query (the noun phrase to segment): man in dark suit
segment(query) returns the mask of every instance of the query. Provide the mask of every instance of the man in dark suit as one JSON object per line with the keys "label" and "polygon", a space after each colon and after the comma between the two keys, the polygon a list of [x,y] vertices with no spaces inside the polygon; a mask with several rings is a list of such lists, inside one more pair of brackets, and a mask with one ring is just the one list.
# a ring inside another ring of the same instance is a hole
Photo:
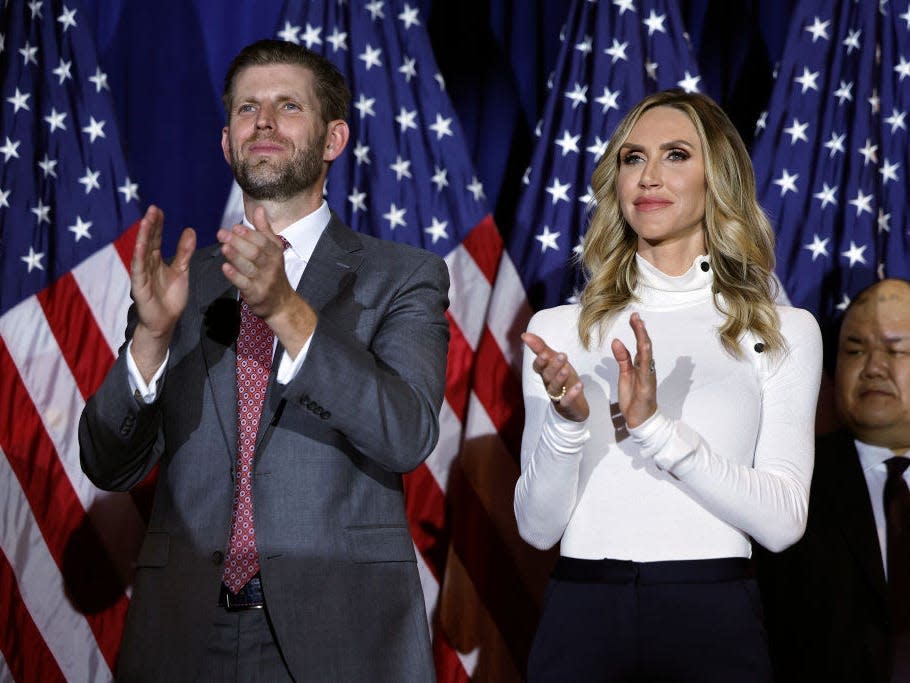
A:
{"label": "man in dark suit", "polygon": [[[777,556],[758,548],[756,553],[772,656],[779,681],[871,682],[909,681],[906,614],[907,572],[898,570],[907,559],[893,556],[907,548],[889,527],[892,516],[885,511],[889,487],[908,498],[905,471],[910,439],[910,282],[888,279],[871,286],[858,295],[846,311],[839,334],[835,383],[836,406],[846,430],[818,438],[806,533],[801,541]],[[906,509],[900,513],[904,526],[910,527]]]}
{"label": "man in dark suit", "polygon": [[99,391],[87,402],[79,428],[83,469],[102,489],[127,490],[158,465],[158,482],[148,528],[140,553],[117,675],[126,681],[432,681],[434,677],[425,608],[404,509],[401,474],[419,465],[436,444],[446,365],[448,276],[443,260],[424,251],[351,232],[328,208],[321,194],[329,165],[344,150],[349,134],[345,118],[351,96],[340,74],[325,59],[289,42],[261,41],[241,50],[227,74],[224,97],[227,119],[221,146],[243,192],[246,223],[218,231],[218,246],[196,252],[194,231],[184,230],[170,265],[160,258],[163,212],[151,206],[141,223],[131,266],[132,299],[125,344]]}

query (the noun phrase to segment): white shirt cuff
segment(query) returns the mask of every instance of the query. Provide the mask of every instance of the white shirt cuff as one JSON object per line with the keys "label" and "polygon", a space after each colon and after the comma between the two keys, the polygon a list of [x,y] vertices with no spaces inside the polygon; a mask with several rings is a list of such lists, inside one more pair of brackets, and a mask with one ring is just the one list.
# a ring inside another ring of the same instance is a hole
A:
{"label": "white shirt cuff", "polygon": [[130,340],[126,353],[126,360],[128,372],[128,381],[131,392],[134,398],[148,404],[153,403],[157,397],[159,381],[164,373],[169,357],[169,350],[168,350],[164,361],[158,368],[148,384],[146,384],[134,360],[131,351],[133,341]]}
{"label": "white shirt cuff", "polygon": [[296,376],[306,357],[313,335],[310,335],[295,359],[291,358],[289,353],[285,350],[282,355],[276,377],[278,384],[285,385],[292,381]]}
{"label": "white shirt cuff", "polygon": [[658,411],[636,428],[627,427],[629,433],[640,449],[641,455],[653,459],[659,469],[670,472],[678,477],[690,469],[681,463],[694,453],[700,444],[700,437],[683,423],[669,419]]}

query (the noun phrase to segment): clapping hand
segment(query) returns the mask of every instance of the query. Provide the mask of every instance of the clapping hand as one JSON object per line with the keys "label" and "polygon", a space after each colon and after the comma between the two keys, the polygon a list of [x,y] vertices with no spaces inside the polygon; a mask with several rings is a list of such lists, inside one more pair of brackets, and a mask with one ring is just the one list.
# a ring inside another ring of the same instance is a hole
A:
{"label": "clapping hand", "polygon": [[558,413],[566,419],[578,422],[586,420],[590,412],[583,385],[574,368],[568,361],[566,354],[554,351],[538,336],[532,333],[524,333],[521,338],[526,345],[536,356],[532,366],[542,379],[546,391]]}
{"label": "clapping hand", "polygon": [[630,318],[630,325],[634,331],[636,342],[636,353],[634,359],[625,345],[618,339],[614,339],[611,345],[611,350],[619,366],[618,389],[618,401],[620,410],[628,427],[635,428],[644,422],[657,411],[656,392],[656,379],[652,345],[644,323],[638,313],[633,313]]}

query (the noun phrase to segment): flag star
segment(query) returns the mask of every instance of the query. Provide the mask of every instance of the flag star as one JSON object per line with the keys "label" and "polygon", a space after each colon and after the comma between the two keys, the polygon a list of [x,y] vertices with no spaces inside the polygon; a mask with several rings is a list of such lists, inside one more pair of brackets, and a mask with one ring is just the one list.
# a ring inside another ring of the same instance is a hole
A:
{"label": "flag star", "polygon": [[107,81],[107,74],[101,71],[100,67],[96,67],[95,74],[87,79],[95,85],[96,89],[96,93],[104,89],[110,90]]}
{"label": "flag star", "polygon": [[580,258],[583,252],[584,246],[584,235],[579,237],[578,243],[574,246],[572,250],[574,255]]}
{"label": "flag star", "polygon": [[899,179],[896,172],[901,165],[898,163],[891,164],[887,158],[883,160],[883,165],[879,168],[879,172],[882,176],[882,181],[883,185],[887,185],[888,182],[892,180],[897,182]]}
{"label": "flag star", "polygon": [[432,243],[435,244],[440,239],[450,239],[446,229],[448,221],[439,221],[434,215],[431,225],[428,227],[424,228],[424,232],[428,233],[432,238]]}
{"label": "flag star", "polygon": [[5,46],[5,35],[2,33],[0,33],[0,53],[4,52]]}
{"label": "flag star", "polygon": [[842,312],[846,310],[849,306],[851,302],[850,298],[843,292],[841,302],[837,304],[836,309]]}
{"label": "flag star", "polygon": [[544,226],[543,232],[535,236],[535,239],[541,243],[541,254],[545,253],[548,248],[558,252],[559,248],[556,240],[560,236],[561,232],[551,232],[549,226]]}
{"label": "flag star", "polygon": [[827,32],[827,28],[831,21],[824,21],[823,23],[817,15],[814,19],[814,23],[810,26],[806,26],[804,30],[809,31],[812,35],[812,42],[815,43],[820,38],[827,40],[830,40]]}
{"label": "flag star", "polygon": [[63,122],[68,113],[64,112],[57,112],[55,108],[52,108],[51,113],[43,119],[50,125],[50,133],[55,132],[58,128],[62,130],[66,130],[66,126]]}
{"label": "flag star", "polygon": [[28,4],[29,9],[31,12],[31,18],[33,19],[42,17],[41,11],[41,7],[43,4],[43,0],[31,0]]}
{"label": "flag star", "polygon": [[803,67],[803,73],[799,76],[794,78],[794,81],[800,84],[802,88],[801,94],[805,94],[810,89],[818,91],[817,80],[820,74],[820,71],[812,72],[806,67]]}
{"label": "flag star", "polygon": [[99,181],[100,171],[93,171],[87,167],[85,175],[78,179],[79,183],[84,185],[86,194],[89,194],[94,189],[100,189],[100,185]]}
{"label": "flag star", "polygon": [[382,0],[374,0],[365,6],[365,9],[371,13],[371,19],[375,21],[378,18],[383,19],[384,15],[382,11],[383,4],[384,4]]}
{"label": "flag star", "polygon": [[608,141],[601,140],[600,136],[595,136],[595,140],[593,144],[585,149],[586,151],[592,154],[596,160],[602,156],[606,149]]}
{"label": "flag star", "polygon": [[878,212],[877,225],[879,232],[890,232],[890,223],[891,213],[885,213],[883,209],[880,208]]}
{"label": "flag star", "polygon": [[586,188],[586,193],[578,198],[579,202],[586,205],[594,200],[594,194],[593,189],[589,184]]}
{"label": "flag star", "polygon": [[439,85],[440,90],[444,91],[445,89],[445,83],[444,78],[441,73],[437,72],[434,76],[434,78],[437,82]]}
{"label": "flag star", "polygon": [[380,59],[381,55],[381,48],[372,48],[368,42],[363,53],[357,57],[363,61],[364,61],[367,72],[374,66],[381,67],[382,63]]}
{"label": "flag star", "polygon": [[138,192],[138,184],[131,181],[127,175],[123,185],[117,188],[118,192],[122,193],[124,197],[123,201],[127,203],[133,200],[138,200],[139,197]]}
{"label": "flag star", "polygon": [[906,28],[910,31],[910,5],[909,3],[907,9],[904,14],[899,15],[899,18],[905,20],[907,25]]}
{"label": "flag star", "polygon": [[848,56],[854,50],[860,50],[861,48],[859,39],[861,35],[861,30],[858,29],[854,31],[848,29],[848,36],[842,43],[847,49]]}
{"label": "flag star", "polygon": [[576,82],[571,92],[565,92],[564,95],[572,101],[572,108],[575,109],[580,104],[587,104],[587,92],[588,86],[583,86]]}
{"label": "flag star", "polygon": [[666,14],[659,15],[652,9],[647,19],[644,19],[642,23],[648,27],[648,36],[651,37],[656,32],[666,33],[666,30],[663,24],[666,19]]}
{"label": "flag star", "polygon": [[103,128],[106,122],[104,121],[96,121],[94,117],[90,117],[90,124],[82,129],[83,132],[90,136],[90,142],[93,144],[98,137],[106,137]]}
{"label": "flag star", "polygon": [[76,242],[80,241],[81,238],[92,238],[89,230],[92,226],[92,221],[84,221],[77,215],[76,223],[68,227],[68,230],[74,233]]}
{"label": "flag star", "polygon": [[60,62],[57,68],[51,72],[60,78],[59,83],[61,85],[67,80],[73,80],[70,71],[72,65],[72,61],[65,61],[61,58]]}
{"label": "flag star", "polygon": [[23,56],[23,65],[26,66],[30,63],[37,65],[36,54],[38,50],[38,47],[32,47],[29,42],[26,42],[23,48],[21,48],[17,51]]}
{"label": "flag star", "polygon": [[437,113],[435,122],[428,127],[437,134],[437,140],[441,140],[444,136],[454,136],[451,127],[453,119],[451,117],[447,118],[443,118],[441,114]]}
{"label": "flag star", "polygon": [[620,43],[614,37],[611,47],[604,50],[604,53],[612,57],[611,63],[615,64],[619,60],[628,61],[628,58],[626,54],[626,50],[629,44],[628,42]]}
{"label": "flag star", "polygon": [[799,177],[799,174],[790,174],[787,169],[783,169],[782,175],[780,178],[773,180],[773,184],[777,185],[781,188],[781,192],[780,196],[783,197],[787,191],[791,191],[798,194],[798,191],[795,182]]}
{"label": "flag star", "polygon": [[580,135],[571,136],[568,130],[564,130],[563,137],[559,140],[555,141],[555,144],[561,148],[563,158],[570,152],[578,153],[579,149],[577,144],[580,137]]}
{"label": "flag star", "polygon": [[864,256],[864,252],[867,247],[866,245],[860,246],[856,245],[854,241],[851,239],[849,249],[841,254],[841,255],[849,260],[849,266],[852,268],[856,263],[867,264]]}
{"label": "flag star", "polygon": [[301,30],[301,26],[296,26],[287,21],[286,20],[283,29],[278,31],[277,36],[283,41],[299,44],[300,40],[298,35]]}
{"label": "flag star", "polygon": [[394,230],[398,226],[406,227],[406,223],[403,218],[407,208],[397,208],[395,204],[391,203],[388,213],[383,214],[383,218],[389,221],[391,230]]}
{"label": "flag star", "polygon": [[403,133],[410,128],[417,130],[417,125],[415,121],[417,110],[407,111],[403,106],[399,113],[395,118],[395,120],[400,126],[400,132]]}
{"label": "flag star", "polygon": [[8,198],[11,192],[10,190],[5,191],[0,188],[0,208],[6,207],[7,209],[9,206]]}
{"label": "flag star", "polygon": [[880,109],[880,99],[875,88],[873,87],[872,96],[867,99],[871,109],[871,114],[877,114]]}
{"label": "flag star", "polygon": [[845,134],[838,135],[832,130],[830,139],[823,145],[830,150],[830,158],[834,157],[837,152],[845,153],[844,142],[845,138]]}
{"label": "flag star", "polygon": [[405,76],[405,80],[409,83],[412,78],[417,76],[416,67],[416,58],[412,58],[404,57],[402,66],[397,70]]}
{"label": "flag star", "polygon": [[645,69],[647,76],[653,80],[657,81],[657,69],[659,68],[659,64],[646,59],[645,65]]}
{"label": "flag star", "polygon": [[347,50],[347,33],[339,31],[337,26],[335,26],[331,35],[327,36],[326,41],[331,44],[334,52],[336,52],[340,49]]}
{"label": "flag star", "polygon": [[12,158],[19,158],[18,148],[22,141],[13,141],[8,137],[6,137],[4,146],[0,146],[0,151],[4,156],[4,161],[7,162]]}
{"label": "flag star", "polygon": [[899,63],[894,67],[894,71],[899,74],[899,81],[902,82],[904,78],[910,76],[910,62],[901,54]]}
{"label": "flag star", "polygon": [[62,10],[62,14],[56,20],[62,24],[64,33],[70,28],[74,28],[78,25],[75,20],[76,9],[69,10],[64,4]]}
{"label": "flag star", "polygon": [[699,92],[698,83],[700,81],[701,77],[697,75],[692,75],[687,69],[684,73],[684,78],[676,84],[683,89],[687,93],[695,93]]}
{"label": "flag star", "polygon": [[57,176],[55,168],[58,162],[59,161],[50,159],[48,154],[45,154],[44,159],[38,162],[38,165],[44,173],[45,179],[49,176],[56,178]]}
{"label": "flag star", "polygon": [[42,252],[35,252],[33,247],[29,247],[29,254],[26,256],[20,257],[22,261],[26,263],[28,267],[28,273],[31,273],[33,269],[45,270],[43,264],[42,266],[41,259],[46,255]]}
{"label": "flag star", "polygon": [[884,122],[891,125],[891,133],[895,133],[898,128],[906,130],[907,126],[905,122],[906,112],[899,112],[897,108],[893,108],[892,115],[884,119]]}
{"label": "flag star", "polygon": [[535,137],[536,137],[540,138],[542,134],[542,120],[539,120],[535,128],[534,133]]}
{"label": "flag star", "polygon": [[43,222],[50,223],[50,211],[51,207],[48,205],[44,205],[40,198],[37,205],[37,206],[29,210],[36,216],[39,225]]}
{"label": "flag star", "polygon": [[567,193],[570,187],[570,183],[563,184],[559,182],[559,179],[554,177],[552,186],[546,188],[546,192],[550,194],[552,198],[552,204],[556,205],[558,201],[562,200],[568,202],[569,200]]}
{"label": "flag star", "polygon": [[613,4],[619,8],[619,15],[622,16],[626,10],[635,12],[634,4],[634,0],[613,0]]}
{"label": "flag star", "polygon": [[361,120],[367,115],[376,117],[375,111],[373,110],[373,106],[376,102],[376,98],[368,98],[361,92],[359,99],[353,106],[359,111]]}
{"label": "flag star", "polygon": [[847,202],[856,207],[856,216],[859,217],[863,212],[867,212],[873,215],[873,211],[871,207],[871,202],[874,197],[874,194],[865,195],[861,189],[857,189],[857,197]]}
{"label": "flag star", "polygon": [[402,177],[413,178],[410,170],[411,160],[403,160],[400,155],[396,155],[396,162],[392,164],[388,167],[396,173],[396,180],[401,181]]}
{"label": "flag star", "polygon": [[525,171],[522,177],[521,181],[523,185],[530,185],[530,175],[532,170],[532,166],[528,166]]}
{"label": "flag star", "polygon": [[404,5],[404,10],[398,15],[398,19],[401,20],[404,25],[405,30],[407,30],[411,27],[421,23],[418,18],[418,8],[411,8],[406,2]]}
{"label": "flag star", "polygon": [[314,45],[322,45],[323,43],[320,34],[322,30],[322,26],[314,27],[307,23],[304,33],[301,39],[305,44],[308,49],[312,49]]}
{"label": "flag star", "polygon": [[872,145],[871,140],[867,138],[865,142],[865,146],[857,150],[864,158],[864,166],[869,164],[871,162],[878,163],[877,154],[878,145]]}
{"label": "flag star", "polygon": [[812,244],[804,244],[803,248],[812,252],[812,257],[813,263],[820,256],[828,257],[829,253],[827,249],[827,245],[831,238],[820,239],[819,234],[814,234]]}
{"label": "flag star", "polygon": [[823,183],[823,189],[819,192],[814,194],[813,197],[819,199],[821,202],[821,208],[824,209],[829,204],[837,205],[836,193],[839,188],[835,185],[834,187],[830,187],[827,183]]}
{"label": "flag star", "polygon": [[606,113],[608,110],[613,109],[619,110],[618,99],[620,92],[618,88],[616,91],[610,91],[608,87],[604,85],[604,91],[602,95],[594,100],[603,106],[602,113]]}
{"label": "flag star", "polygon": [[808,139],[805,133],[809,124],[808,122],[804,123],[799,122],[798,119],[794,118],[790,128],[785,128],[783,132],[791,136],[791,146],[795,144],[797,140],[800,140],[808,142]]}
{"label": "flag star", "polygon": [[30,93],[21,93],[17,87],[14,96],[6,98],[9,103],[13,105],[14,109],[14,114],[18,112],[21,108],[30,111],[30,108],[26,102],[31,95]]}
{"label": "flag star", "polygon": [[365,145],[360,141],[358,141],[353,151],[357,164],[360,165],[364,163],[369,164],[371,163],[368,155],[371,147]]}
{"label": "flag star", "polygon": [[767,125],[767,121],[768,111],[763,111],[756,122],[755,126],[755,130],[756,134],[759,130],[764,130]]}
{"label": "flag star", "polygon": [[449,185],[447,178],[447,169],[442,169],[434,165],[434,174],[431,178],[431,182],[437,186],[437,191],[442,191],[443,188]]}
{"label": "flag star", "polygon": [[839,105],[843,105],[845,101],[852,101],[853,99],[852,92],[853,82],[847,83],[841,79],[839,88],[833,92],[833,96],[837,98]]}
{"label": "flag star", "polygon": [[583,41],[575,45],[575,50],[579,51],[586,55],[591,53],[593,49],[593,41],[591,35],[585,35]]}
{"label": "flag star", "polygon": [[466,189],[471,192],[475,201],[479,201],[481,199],[485,199],[485,195],[482,184],[476,176],[472,176],[472,182],[466,186]]}
{"label": "flag star", "polygon": [[367,196],[365,192],[361,192],[356,187],[347,199],[352,205],[352,210],[355,214],[359,210],[367,211],[366,210],[365,200]]}

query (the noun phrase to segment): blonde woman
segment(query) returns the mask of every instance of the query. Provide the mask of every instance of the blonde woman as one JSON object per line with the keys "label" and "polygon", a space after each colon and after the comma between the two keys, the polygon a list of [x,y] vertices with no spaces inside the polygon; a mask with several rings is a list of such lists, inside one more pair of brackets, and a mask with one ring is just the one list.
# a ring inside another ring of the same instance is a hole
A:
{"label": "blonde woman", "polygon": [[579,303],[537,312],[523,338],[526,345],[523,382],[526,412],[521,473],[515,492],[514,508],[522,538],[540,549],[560,543],[560,556],[549,584],[529,663],[529,681],[770,681],[771,676],[757,590],[750,572],[750,538],[775,551],[789,546],[803,535],[813,463],[813,424],[823,358],[818,324],[807,311],[775,304],[772,283],[774,252],[772,227],[756,201],[754,175],[746,147],[724,112],[708,97],[674,90],[648,96],[619,125],[593,175],[596,204],[581,256],[589,278]]}

